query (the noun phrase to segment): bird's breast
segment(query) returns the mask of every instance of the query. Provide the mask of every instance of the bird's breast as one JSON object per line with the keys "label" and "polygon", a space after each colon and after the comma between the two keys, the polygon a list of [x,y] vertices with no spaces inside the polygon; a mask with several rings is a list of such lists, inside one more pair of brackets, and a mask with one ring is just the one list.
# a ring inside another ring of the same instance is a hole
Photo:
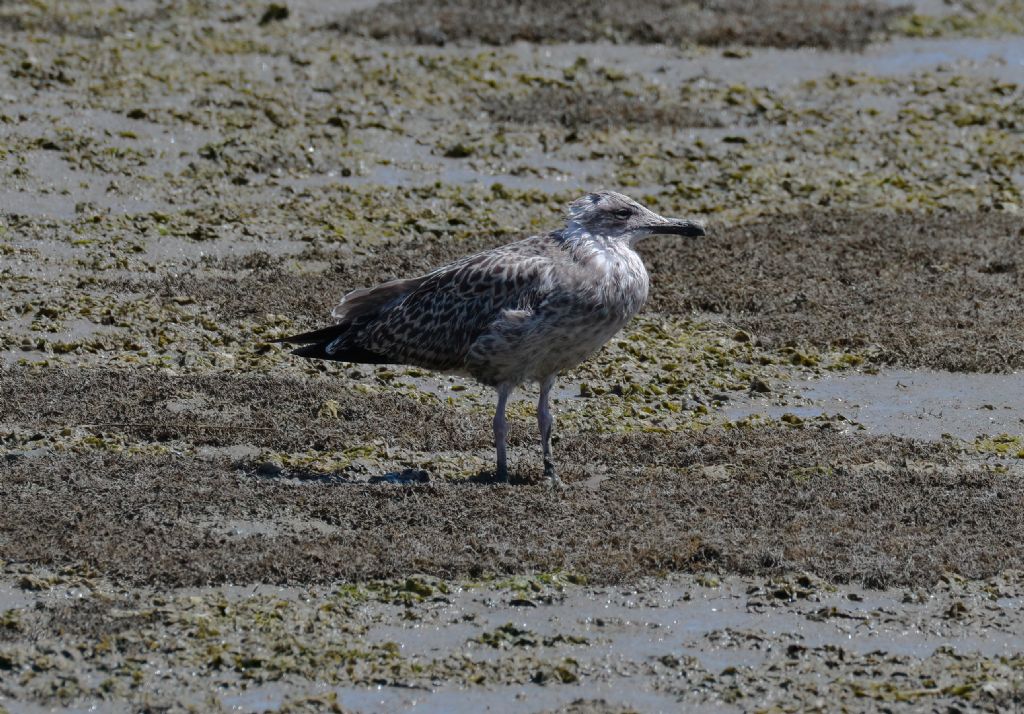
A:
{"label": "bird's breast", "polygon": [[626,245],[574,253],[572,262],[564,261],[540,270],[535,280],[541,300],[527,307],[512,306],[502,311],[487,333],[474,342],[467,359],[467,370],[479,379],[493,383],[541,380],[578,364],[598,350],[640,310],[646,300],[649,286],[648,275],[639,256]]}

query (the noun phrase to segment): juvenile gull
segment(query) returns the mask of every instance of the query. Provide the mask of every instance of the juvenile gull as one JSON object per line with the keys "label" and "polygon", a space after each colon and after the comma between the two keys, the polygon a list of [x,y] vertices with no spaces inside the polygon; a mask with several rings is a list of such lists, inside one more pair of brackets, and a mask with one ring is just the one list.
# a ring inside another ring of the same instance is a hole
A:
{"label": "juvenile gull", "polygon": [[508,481],[506,404],[515,387],[531,380],[540,383],[538,413],[545,477],[557,482],[550,444],[553,419],[548,399],[557,375],[595,353],[641,309],[648,295],[649,277],[635,246],[640,239],[660,233],[692,237],[705,235],[704,226],[698,221],[664,218],[622,194],[606,191],[586,195],[570,204],[565,228],[471,255],[419,277],[392,281],[348,293],[331,313],[337,324],[275,341],[305,345],[292,353],[303,357],[369,364],[402,364],[471,377],[498,390],[497,410],[493,421],[498,481]]}

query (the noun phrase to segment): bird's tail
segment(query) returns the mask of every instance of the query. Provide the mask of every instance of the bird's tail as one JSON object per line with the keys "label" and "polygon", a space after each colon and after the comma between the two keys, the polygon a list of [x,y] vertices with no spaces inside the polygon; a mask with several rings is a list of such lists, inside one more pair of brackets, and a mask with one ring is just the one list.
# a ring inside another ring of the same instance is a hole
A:
{"label": "bird's tail", "polygon": [[371,323],[392,305],[400,302],[423,282],[427,276],[417,278],[390,281],[368,289],[359,289],[349,292],[331,313],[338,322],[334,325],[288,337],[275,339],[270,342],[299,344],[303,346],[293,351],[295,355],[310,358],[371,364],[387,364],[396,362],[385,355],[374,352],[356,344],[357,339],[338,339],[356,336],[363,327]]}
{"label": "bird's tail", "polygon": [[325,341],[330,342],[346,333],[350,325],[344,324],[337,324],[326,327],[290,336],[272,339],[268,342],[275,343],[285,343],[305,345],[317,343]]}
{"label": "bird's tail", "polygon": [[287,337],[268,340],[274,343],[287,343],[303,345],[291,353],[306,358],[369,364],[386,364],[390,362],[385,356],[359,346],[343,343],[337,344],[329,351],[328,349],[349,331],[354,326],[350,323],[343,323]]}

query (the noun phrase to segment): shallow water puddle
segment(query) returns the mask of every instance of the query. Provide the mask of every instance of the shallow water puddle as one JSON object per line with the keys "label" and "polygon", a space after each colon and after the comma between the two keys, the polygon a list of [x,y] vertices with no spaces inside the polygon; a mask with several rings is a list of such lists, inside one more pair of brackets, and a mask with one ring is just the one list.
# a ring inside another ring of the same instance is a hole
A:
{"label": "shallow water puddle", "polygon": [[11,609],[25,607],[32,602],[31,596],[27,594],[24,589],[10,584],[4,583],[0,585],[0,612]]}
{"label": "shallow water puddle", "polygon": [[[435,713],[440,714],[467,712],[505,712],[512,714],[561,709],[582,698],[617,702],[629,701],[627,706],[649,712],[676,712],[680,705],[675,697],[650,691],[631,692],[624,700],[619,683],[591,683],[582,691],[577,687],[542,687],[534,685],[506,686],[468,690],[422,689],[379,686],[371,688],[340,688],[326,689],[321,694],[333,693],[341,706],[360,712],[385,714],[398,711],[413,711],[423,714]],[[242,694],[220,698],[221,705],[232,711],[275,711],[288,700],[285,687],[271,685],[247,691]],[[738,706],[702,706],[702,711],[743,711]]]}
{"label": "shallow water puddle", "polygon": [[[854,656],[883,652],[888,655],[927,658],[943,647],[988,656],[1011,656],[1019,650],[1019,625],[1000,614],[1016,606],[1007,599],[983,602],[968,594],[938,594],[910,603],[905,593],[854,588],[796,590],[792,599],[779,597],[786,584],[730,578],[704,584],[692,575],[645,583],[637,588],[569,588],[548,602],[509,590],[486,588],[461,589],[416,607],[417,617],[410,621],[405,606],[367,605],[376,623],[365,632],[364,641],[373,644],[394,643],[401,656],[419,660],[486,661],[497,667],[517,657],[538,655],[549,661],[572,660],[587,674],[579,682],[494,684],[470,689],[455,687],[321,687],[314,696],[336,695],[338,704],[364,712],[415,711],[431,712],[526,711],[563,707],[583,697],[643,711],[675,711],[679,702],[650,679],[662,662],[678,661],[688,669],[703,669],[710,676],[736,668],[756,669],[793,656],[791,652],[831,647]],[[232,710],[255,711],[275,709],[298,694],[291,685],[267,684],[220,697],[220,705]],[[952,603],[960,603],[966,613],[984,606],[989,622],[982,628],[942,618]],[[513,633],[507,637],[489,638],[492,633]]]}
{"label": "shallow water puddle", "polygon": [[726,417],[735,420],[757,415],[775,419],[791,413],[803,419],[824,415],[833,416],[839,414],[861,425],[870,433],[889,434],[934,441],[946,434],[970,441],[981,435],[1024,434],[1024,374],[1006,374],[951,373],[927,370],[887,370],[874,374],[859,373],[793,381],[786,390],[800,398],[800,403],[779,404],[765,398],[748,398],[736,401],[726,411]]}
{"label": "shallow water puddle", "polygon": [[654,81],[670,86],[697,77],[771,87],[781,87],[835,73],[846,74],[860,73],[885,76],[895,76],[953,66],[965,73],[1016,81],[1024,74],[1024,44],[1016,37],[1001,38],[899,38],[870,45],[861,52],[823,50],[815,48],[786,49],[766,48],[747,49],[743,56],[723,58],[720,51],[714,50],[692,53],[665,46],[612,45],[601,43],[534,45],[519,43],[510,48],[523,62],[531,57],[547,63],[570,65],[582,56],[595,66],[606,65],[646,75]]}

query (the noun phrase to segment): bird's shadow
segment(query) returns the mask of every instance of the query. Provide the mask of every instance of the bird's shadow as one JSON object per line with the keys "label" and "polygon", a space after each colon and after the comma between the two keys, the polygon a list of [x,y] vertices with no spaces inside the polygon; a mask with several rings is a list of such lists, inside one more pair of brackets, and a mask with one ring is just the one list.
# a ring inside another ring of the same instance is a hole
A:
{"label": "bird's shadow", "polygon": [[524,474],[515,472],[509,472],[509,481],[502,481],[498,479],[495,472],[488,470],[483,470],[463,480],[466,483],[481,485],[533,485],[538,481],[529,477]]}
{"label": "bird's shadow", "polygon": [[240,464],[239,468],[250,476],[261,480],[287,482],[295,484],[318,484],[340,486],[372,485],[421,486],[434,484],[487,486],[504,485],[534,485],[538,481],[523,474],[511,472],[508,482],[499,481],[493,471],[483,470],[467,478],[455,480],[441,479],[433,477],[425,470],[412,468],[375,475],[369,477],[342,472],[327,472],[304,467],[279,468],[262,465]]}

